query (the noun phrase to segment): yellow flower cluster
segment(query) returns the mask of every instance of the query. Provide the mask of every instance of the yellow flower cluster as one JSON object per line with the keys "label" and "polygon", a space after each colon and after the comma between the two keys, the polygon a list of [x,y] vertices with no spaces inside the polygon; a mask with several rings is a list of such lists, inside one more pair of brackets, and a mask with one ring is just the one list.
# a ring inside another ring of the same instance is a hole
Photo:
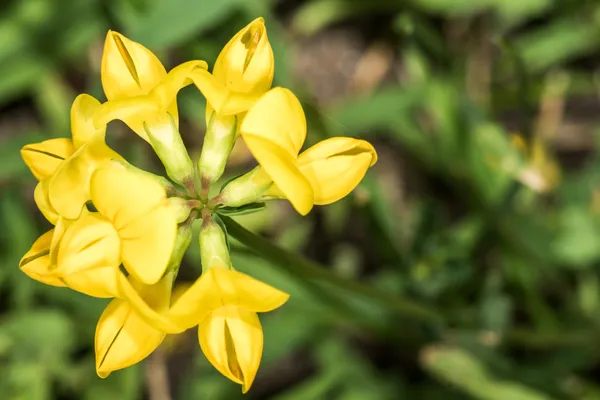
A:
{"label": "yellow flower cluster", "polygon": [[[109,31],[105,43],[100,75],[107,101],[103,103],[84,93],[76,98],[71,109],[71,138],[53,139],[25,146],[20,153],[38,181],[34,194],[35,203],[54,228],[42,235],[22,258],[20,268],[27,276],[49,285],[67,287],[90,296],[112,299],[99,319],[95,335],[96,369],[101,378],[144,359],[159,346],[167,334],[177,334],[197,325],[200,348],[216,369],[247,391],[254,380],[262,356],[263,334],[257,313],[272,311],[287,302],[288,294],[233,269],[218,213],[271,199],[288,199],[300,214],[307,214],[315,204],[330,204],[351,192],[377,158],[374,148],[365,141],[344,137],[330,138],[300,153],[306,136],[306,120],[298,99],[287,88],[271,88],[274,71],[274,61],[263,20],[259,18],[237,33],[221,51],[211,74],[205,61],[188,61],[167,72],[153,52],[115,32]],[[165,166],[169,180],[135,168],[105,144],[106,125],[115,118],[123,121],[153,148]],[[200,159],[194,167],[180,136],[178,124],[177,94],[183,87],[194,84],[206,99],[207,130]],[[221,177],[236,137],[241,136],[260,166],[227,184],[217,196],[208,200],[209,186]],[[192,221],[202,219],[199,239],[203,274],[186,290],[178,290],[174,285],[184,253],[192,241]]]}

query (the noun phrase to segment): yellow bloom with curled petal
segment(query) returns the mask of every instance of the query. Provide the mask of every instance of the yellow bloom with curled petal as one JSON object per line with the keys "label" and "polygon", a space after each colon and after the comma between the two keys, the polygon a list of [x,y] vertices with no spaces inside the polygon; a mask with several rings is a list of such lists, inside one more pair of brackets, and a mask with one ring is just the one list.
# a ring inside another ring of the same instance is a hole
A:
{"label": "yellow bloom with curled petal", "polygon": [[[121,262],[131,276],[146,284],[153,284],[159,281],[165,272],[174,246],[177,224],[177,215],[167,200],[164,189],[151,178],[120,168],[105,168],[96,171],[90,181],[91,200],[99,212],[90,212],[85,209],[77,219],[71,221],[60,216],[52,235],[42,236],[20,262],[27,274],[43,282],[46,278],[52,281],[58,280],[68,287],[91,296],[108,298],[118,296],[117,281]],[[45,250],[49,256],[33,264],[33,255],[40,255]]]}
{"label": "yellow bloom with curled petal", "polygon": [[[242,389],[245,393],[251,386],[259,366],[263,347],[263,335],[261,326],[256,313],[271,311],[283,305],[288,300],[289,295],[249,276],[232,269],[218,268],[208,268],[194,284],[173,301],[171,307],[161,312],[158,308],[147,302],[139,291],[139,281],[120,275],[120,293],[136,313],[141,318],[149,325],[168,333],[178,333],[197,325],[200,345],[207,358],[218,371],[233,381],[242,385]],[[170,284],[165,282],[154,287],[155,298],[168,298],[171,290]]]}
{"label": "yellow bloom with curled petal", "polygon": [[[377,160],[377,155],[372,145],[366,141],[347,137],[333,137],[320,142],[300,154],[297,161],[299,169],[308,180],[313,188],[314,198],[314,205],[326,205],[339,200],[349,194],[363,178],[366,172]],[[267,191],[266,195],[286,197],[275,184]]]}
{"label": "yellow bloom with curled petal", "polygon": [[[252,179],[239,178],[243,185],[250,185],[267,192],[249,192],[253,196],[271,196],[287,198],[301,215],[306,215],[315,204],[329,204],[342,198],[351,192],[361,180],[369,167],[377,161],[377,155],[372,145],[363,140],[343,137],[331,138],[319,143],[298,155],[306,136],[306,119],[300,103],[290,90],[278,87],[271,90],[260,99],[248,112],[241,126],[241,134],[248,148],[260,165],[258,170],[250,172]],[[234,181],[225,187],[220,196],[225,205],[238,205],[236,197],[243,193]],[[269,180],[275,184],[267,191]],[[245,197],[242,202],[249,202]]]}
{"label": "yellow bloom with curled petal", "polygon": [[24,146],[21,152],[22,157],[33,173],[40,182],[34,192],[34,198],[39,208],[49,221],[55,224],[59,214],[73,220],[78,217],[85,203],[89,198],[89,179],[94,170],[100,165],[111,159],[122,160],[122,157],[108,147],[104,141],[106,127],[96,129],[91,118],[101,104],[94,98],[86,94],[81,94],[75,99],[71,108],[71,125],[72,139],[52,139],[39,143]]}
{"label": "yellow bloom with curled petal", "polygon": [[313,189],[309,181],[302,173],[297,163],[297,157],[306,137],[306,120],[300,103],[290,90],[278,87],[267,92],[248,112],[240,128],[243,139],[251,153],[269,177],[274,181],[300,214],[306,215],[312,208],[314,199]]}
{"label": "yellow bloom with curled petal", "polygon": [[[285,293],[243,274],[233,270],[217,268],[211,268],[201,276],[198,282],[198,302],[201,306],[201,318],[198,328],[198,337],[201,348],[207,358],[216,369],[234,382],[241,384],[243,393],[248,391],[256,375],[261,359],[263,347],[263,334],[259,319],[256,313],[272,311],[285,303],[289,296]],[[183,295],[180,301],[188,301],[194,293],[192,289],[187,300]]]}

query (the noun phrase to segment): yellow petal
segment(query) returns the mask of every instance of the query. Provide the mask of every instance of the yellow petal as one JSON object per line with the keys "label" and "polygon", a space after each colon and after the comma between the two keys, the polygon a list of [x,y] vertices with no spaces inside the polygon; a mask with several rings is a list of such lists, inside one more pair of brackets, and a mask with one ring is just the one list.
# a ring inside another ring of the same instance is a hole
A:
{"label": "yellow petal", "polygon": [[107,167],[96,170],[91,179],[90,186],[91,199],[98,212],[112,222],[118,232],[139,217],[147,214],[160,205],[166,202],[166,194],[162,186],[150,178],[125,169],[113,167]]}
{"label": "yellow petal", "polygon": [[116,279],[120,260],[120,241],[116,231],[110,223],[96,213],[91,213],[81,217],[65,230],[59,246],[55,273],[59,275],[70,288],[94,297],[115,297],[117,293]]}
{"label": "yellow petal", "polygon": [[99,107],[94,114],[93,120],[96,127],[100,127],[105,125],[114,120],[121,120],[127,123],[129,127],[143,139],[149,143],[150,141],[143,127],[143,121],[151,118],[158,113],[162,112],[160,106],[152,96],[139,96],[136,97],[112,100],[106,102]]}
{"label": "yellow petal", "polygon": [[368,141],[346,137],[334,137],[322,141],[302,152],[298,157],[298,161],[300,165],[309,163],[310,162],[324,159],[335,156],[346,155],[350,156],[353,155],[368,154],[371,159],[369,166],[374,165],[377,161],[377,154],[373,146]]}
{"label": "yellow petal", "polygon": [[314,196],[312,187],[306,177],[303,175],[298,166],[295,157],[277,145],[263,138],[248,134],[244,136],[245,143],[250,151],[266,173],[273,181],[298,212],[302,215],[306,215],[311,210],[314,203]]}
{"label": "yellow petal", "polygon": [[176,214],[166,203],[155,208],[147,214],[140,217],[118,231],[122,241],[122,261],[129,273],[144,283],[150,285],[159,281],[166,271],[174,246],[177,229]]}
{"label": "yellow petal", "polygon": [[290,156],[296,157],[298,154],[306,138],[306,119],[300,102],[290,90],[281,87],[277,87],[272,89],[261,97],[252,107],[248,112],[241,124],[241,133],[246,142],[246,135],[250,135],[262,138],[271,142],[288,152]]}
{"label": "yellow petal", "polygon": [[80,214],[82,209],[87,201],[91,200],[90,189],[90,182],[93,172],[98,168],[111,160],[122,160],[122,157],[107,146],[104,142],[98,141],[83,144],[68,160],[67,160],[60,166],[52,178],[49,185],[48,196],[50,203],[57,213],[69,219],[76,219]]}
{"label": "yellow petal", "polygon": [[[268,312],[278,308],[284,304],[289,298],[288,294],[250,276],[234,270],[229,270],[227,273],[236,290],[236,295],[239,300],[239,305],[253,312]],[[216,271],[218,275],[224,273]]]}
{"label": "yellow petal", "polygon": [[93,116],[100,106],[100,102],[92,96],[85,94],[80,94],[74,101],[72,105],[70,114],[71,122],[71,130],[74,146],[77,148],[88,142],[95,141],[105,141],[106,125],[102,125],[100,128],[96,128],[93,122]]}
{"label": "yellow petal", "polygon": [[198,279],[177,299],[173,303],[167,314],[169,319],[183,330],[188,329],[196,325],[205,318],[213,310],[223,305],[221,297],[220,288],[216,286],[212,271],[215,269],[210,269]]}
{"label": "yellow petal", "polygon": [[96,369],[99,376],[104,379],[113,371],[131,366],[144,359],[157,348],[165,337],[165,333],[150,326],[133,311],[127,302],[120,299],[113,299],[106,308],[100,318],[96,330],[95,339]]}
{"label": "yellow petal", "polygon": [[262,93],[268,91],[273,80],[274,68],[274,59],[272,49],[268,40],[263,18],[257,18],[237,33],[224,47],[217,58],[212,74],[234,92],[249,93]]}
{"label": "yellow petal", "polygon": [[256,92],[248,93],[234,92],[227,88],[225,84],[217,79],[207,71],[198,68],[191,73],[191,77],[195,85],[202,93],[205,97],[208,105],[220,116],[227,116],[240,114],[246,111],[254,105],[260,98],[263,94]]}
{"label": "yellow petal", "polygon": [[206,71],[208,67],[207,62],[200,60],[193,60],[181,64],[171,70],[161,82],[152,89],[151,94],[160,107],[160,109],[165,109],[174,102],[178,92],[183,88],[193,83],[192,75],[193,71],[200,70]]}
{"label": "yellow petal", "polygon": [[[59,216],[54,229],[54,235],[52,236],[52,240],[50,244],[50,261],[54,269],[56,266],[56,264],[59,246],[62,239],[66,230],[78,220],[72,220]],[[82,217],[91,213],[84,208],[82,212]]]}
{"label": "yellow petal", "polygon": [[160,280],[166,269],[173,250],[177,230],[176,213],[168,205],[164,189],[156,182],[150,178],[126,170],[115,168],[106,168],[98,170],[93,176],[91,183],[91,198],[99,213],[111,221],[117,231],[122,242],[122,261],[128,271],[137,279],[146,284],[154,284]]}
{"label": "yellow petal", "polygon": [[20,269],[31,278],[43,283],[54,286],[64,287],[65,285],[58,277],[53,274],[51,270],[50,254],[50,247],[53,235],[54,235],[54,228],[39,237],[32,246],[30,250],[24,255],[19,264]]}
{"label": "yellow petal", "polygon": [[47,178],[40,181],[36,186],[34,192],[34,200],[38,208],[46,218],[50,222],[54,225],[57,223],[59,216],[56,211],[51,205],[48,198],[48,193],[50,180],[51,179]]}
{"label": "yellow petal", "polygon": [[339,200],[349,194],[360,182],[363,178],[371,162],[372,158],[367,154],[354,155],[356,156],[335,156],[324,160],[314,161],[301,166],[300,168],[305,177],[309,180],[314,191],[315,200],[315,204],[324,205],[332,203]]}
{"label": "yellow petal", "polygon": [[109,31],[106,37],[101,65],[101,75],[102,85],[108,100],[131,97],[146,94],[161,81],[166,74],[166,70],[158,58],[149,50],[140,44],[129,39],[117,32]]}
{"label": "yellow petal", "polygon": [[70,139],[62,138],[52,139],[37,143],[24,146],[21,150],[21,155],[24,161],[36,178],[40,180],[50,177],[64,161],[72,155],[75,151],[73,143]]}
{"label": "yellow petal", "polygon": [[262,354],[263,344],[263,334],[261,325],[256,313],[234,306],[226,306],[215,310],[212,314],[199,324],[198,337],[201,348],[207,358],[215,368],[225,376],[235,382],[241,384],[243,393],[248,391],[256,375]]}
{"label": "yellow petal", "polygon": [[225,305],[241,306],[251,311],[258,312],[267,312],[279,307],[287,301],[289,295],[251,277],[235,270],[223,268],[208,268],[195,283],[174,302],[167,316],[176,324],[181,327],[187,329],[197,324],[215,309]]}
{"label": "yellow petal", "polygon": [[168,274],[155,285],[146,285],[132,277],[127,277],[123,274],[119,274],[118,281],[118,285],[120,296],[127,301],[135,312],[151,326],[164,332],[172,334],[179,333],[197,324],[197,322],[183,328],[178,325],[168,317],[166,312],[170,303],[170,297],[173,281],[173,274]]}
{"label": "yellow petal", "polygon": [[343,137],[336,137],[322,141],[308,149],[299,156],[298,161],[301,172],[309,180],[314,191],[315,203],[321,205],[333,203],[349,194],[363,178],[368,168],[376,162],[377,155],[372,145],[366,141]]}

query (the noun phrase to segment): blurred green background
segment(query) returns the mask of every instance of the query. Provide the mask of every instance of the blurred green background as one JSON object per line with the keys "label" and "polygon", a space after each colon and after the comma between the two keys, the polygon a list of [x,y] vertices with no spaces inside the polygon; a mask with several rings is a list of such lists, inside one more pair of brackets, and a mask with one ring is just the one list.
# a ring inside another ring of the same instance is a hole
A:
{"label": "blurred green background", "polygon": [[[69,134],[69,106],[78,93],[87,92],[103,100],[99,72],[103,41],[108,29],[115,29],[155,51],[168,69],[191,58],[213,62],[230,37],[257,16],[264,16],[276,57],[276,84],[292,88],[303,101],[309,124],[308,145],[337,134],[372,140],[381,158],[353,194],[332,206],[318,207],[303,219],[284,202],[270,204],[264,212],[238,218],[239,222],[285,248],[298,252],[358,286],[344,289],[286,266],[269,263],[239,244],[234,246],[236,267],[293,294],[287,306],[261,318],[265,332],[265,350],[259,374],[246,399],[306,400],[466,399],[501,400],[600,399],[600,159],[596,148],[600,140],[600,2],[593,0],[102,0],[5,0],[0,7],[0,398],[12,400],[73,399],[228,400],[242,398],[239,387],[217,373],[202,356],[193,330],[169,339],[148,361],[100,380],[94,372],[93,337],[96,322],[106,302],[35,282],[19,271],[17,263],[39,234],[50,228],[33,204],[34,179],[20,158],[19,149],[26,144]],[[182,134],[194,158],[199,154],[204,128],[204,100],[190,87],[179,94]],[[160,165],[148,146],[119,122],[109,125],[109,143],[134,164],[160,173]],[[229,175],[245,171],[253,162],[240,142],[232,157]],[[181,279],[193,280],[200,272],[197,245],[191,245]]]}

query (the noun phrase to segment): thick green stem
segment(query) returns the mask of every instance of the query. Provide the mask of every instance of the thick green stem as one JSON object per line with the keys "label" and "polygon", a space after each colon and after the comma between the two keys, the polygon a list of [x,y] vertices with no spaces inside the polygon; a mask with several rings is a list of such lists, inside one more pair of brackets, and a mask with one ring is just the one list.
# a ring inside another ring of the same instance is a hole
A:
{"label": "thick green stem", "polygon": [[303,277],[327,282],[340,288],[360,294],[368,298],[378,301],[397,312],[416,319],[439,324],[443,322],[443,317],[438,312],[416,302],[398,297],[392,294],[386,293],[377,288],[355,281],[343,278],[322,266],[314,262],[279,247],[259,236],[247,230],[229,217],[221,216],[222,220],[225,224],[230,235],[257,253],[261,257],[290,272]]}

